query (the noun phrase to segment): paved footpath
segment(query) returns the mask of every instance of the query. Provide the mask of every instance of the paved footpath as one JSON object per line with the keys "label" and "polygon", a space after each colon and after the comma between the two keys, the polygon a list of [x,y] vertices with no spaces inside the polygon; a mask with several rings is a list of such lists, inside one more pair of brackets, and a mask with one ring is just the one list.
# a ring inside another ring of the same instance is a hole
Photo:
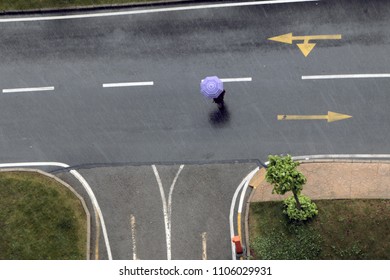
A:
{"label": "paved footpath", "polygon": [[[374,199],[379,198],[386,199],[390,199],[390,161],[372,162],[353,162],[338,161],[334,162],[320,162],[302,163],[298,168],[307,178],[307,182],[303,188],[302,194],[309,196],[312,200],[325,199],[352,199],[365,198]],[[261,169],[252,182],[256,188],[250,202],[263,201],[280,200],[291,195],[291,192],[283,196],[272,193],[272,186],[264,180],[265,170]]]}

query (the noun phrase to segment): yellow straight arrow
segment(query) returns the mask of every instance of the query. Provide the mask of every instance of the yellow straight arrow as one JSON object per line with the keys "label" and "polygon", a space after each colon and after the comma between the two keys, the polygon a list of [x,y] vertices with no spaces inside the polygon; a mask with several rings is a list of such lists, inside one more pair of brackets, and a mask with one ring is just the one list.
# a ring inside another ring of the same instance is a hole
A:
{"label": "yellow straight arrow", "polygon": [[291,33],[290,33],[278,36],[269,38],[268,40],[270,40],[283,43],[292,44],[294,40],[295,41],[303,40],[303,43],[297,44],[297,45],[306,58],[308,55],[316,45],[315,43],[309,43],[310,40],[338,40],[342,38],[342,34],[328,35],[317,35],[297,36],[293,36],[293,34]]}
{"label": "yellow straight arrow", "polygon": [[344,114],[337,113],[329,111],[327,115],[278,115],[277,118],[279,120],[326,120],[329,122],[333,122],[345,119],[352,118],[352,116]]}

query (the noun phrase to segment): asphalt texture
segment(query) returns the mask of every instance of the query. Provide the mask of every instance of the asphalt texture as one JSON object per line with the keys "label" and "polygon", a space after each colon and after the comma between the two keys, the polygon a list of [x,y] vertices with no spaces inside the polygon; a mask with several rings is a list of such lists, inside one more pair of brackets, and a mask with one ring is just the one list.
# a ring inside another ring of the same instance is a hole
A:
{"label": "asphalt texture", "polygon": [[[390,73],[390,4],[384,0],[371,1],[357,0],[325,1],[315,2],[219,8],[78,19],[25,22],[0,23],[0,89],[54,86],[55,91],[26,93],[0,93],[0,162],[54,161],[76,166],[91,185],[102,209],[106,222],[114,259],[132,259],[130,216],[134,215],[138,231],[137,256],[141,259],[166,259],[164,219],[161,196],[150,164],[157,164],[164,188],[169,188],[179,164],[185,164],[172,196],[172,259],[201,259],[201,233],[209,232],[208,258],[213,259],[230,259],[230,239],[227,221],[232,196],[236,187],[254,165],[187,165],[191,163],[207,163],[254,159],[266,161],[268,154],[386,154],[390,151],[389,134],[390,111],[389,78],[376,79],[302,80],[302,75]],[[227,78],[252,77],[252,82],[225,83],[226,110],[219,111],[212,101],[204,99],[199,92],[200,80],[211,75]],[[291,45],[270,41],[266,39],[291,32],[296,35],[342,34],[342,40],[320,40],[308,57],[304,57],[295,43]],[[324,120],[308,121],[277,121],[278,114],[307,115],[323,115],[329,111],[352,115],[351,119],[330,123]],[[102,83],[139,82],[154,81],[154,86],[117,88],[103,88]],[[120,162],[128,166],[85,168],[84,164],[116,166]],[[106,257],[101,240],[101,259]],[[164,163],[176,164],[163,167]]]}
{"label": "asphalt texture", "polygon": [[[389,150],[389,79],[332,80],[314,81],[301,80],[302,75],[366,73],[389,73],[390,6],[387,1],[322,1],[315,2],[197,10],[81,19],[10,23],[0,23],[0,84],[2,88],[45,86],[56,86],[54,92],[2,94],[0,105],[1,132],[0,149],[3,162],[26,161],[61,161],[71,165],[85,163],[206,161],[257,158],[265,161],[268,154],[382,153]],[[212,102],[203,98],[199,92],[199,81],[207,75],[217,75],[221,77],[253,77],[253,82],[225,83],[227,109],[221,113]],[[319,42],[306,59],[296,46],[270,41],[267,38],[290,32],[298,35],[342,34],[343,40],[325,40]],[[330,111],[353,115],[352,119],[331,123],[324,121],[277,121],[277,114],[297,114],[312,115],[325,114]],[[154,86],[121,88],[102,88],[102,83],[154,80]]]}
{"label": "asphalt texture", "polygon": [[[232,259],[229,226],[230,228],[229,216],[233,195],[241,181],[246,175],[256,167],[255,163],[238,164],[184,165],[173,188],[172,183],[179,169],[179,165],[162,166],[156,165],[162,183],[165,199],[171,206],[170,224],[171,228],[171,260],[202,260],[204,250],[208,260]],[[167,249],[163,201],[152,166],[122,166],[120,167],[107,167],[81,168],[79,171],[92,187],[101,208],[105,222],[113,259],[127,259],[154,260],[167,260]],[[96,256],[96,231],[93,230],[91,254],[91,259],[107,259],[107,253],[101,232],[98,252]],[[57,176],[77,187],[77,182],[67,173],[58,173]],[[132,233],[131,222],[131,215],[135,220],[135,233]],[[203,249],[202,234],[206,233],[206,250]],[[95,230],[94,217],[92,223]],[[82,193],[83,189],[76,189]],[[171,200],[167,199],[171,193]]]}

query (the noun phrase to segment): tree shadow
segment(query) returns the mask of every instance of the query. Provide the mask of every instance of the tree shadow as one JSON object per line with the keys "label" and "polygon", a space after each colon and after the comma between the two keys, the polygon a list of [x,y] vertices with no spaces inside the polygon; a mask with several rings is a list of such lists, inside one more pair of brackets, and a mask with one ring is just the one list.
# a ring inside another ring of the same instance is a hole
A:
{"label": "tree shadow", "polygon": [[223,127],[227,125],[230,121],[230,113],[226,104],[221,108],[218,108],[213,111],[209,114],[209,120],[211,124],[215,127]]}

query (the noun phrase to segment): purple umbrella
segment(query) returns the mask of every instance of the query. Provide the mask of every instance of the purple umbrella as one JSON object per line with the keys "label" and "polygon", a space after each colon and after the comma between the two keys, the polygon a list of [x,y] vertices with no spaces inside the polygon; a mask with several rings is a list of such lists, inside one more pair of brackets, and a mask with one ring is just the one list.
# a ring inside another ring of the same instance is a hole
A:
{"label": "purple umbrella", "polygon": [[200,86],[200,90],[203,95],[208,98],[217,98],[223,91],[223,82],[216,76],[209,76],[211,77],[207,77],[201,81]]}

